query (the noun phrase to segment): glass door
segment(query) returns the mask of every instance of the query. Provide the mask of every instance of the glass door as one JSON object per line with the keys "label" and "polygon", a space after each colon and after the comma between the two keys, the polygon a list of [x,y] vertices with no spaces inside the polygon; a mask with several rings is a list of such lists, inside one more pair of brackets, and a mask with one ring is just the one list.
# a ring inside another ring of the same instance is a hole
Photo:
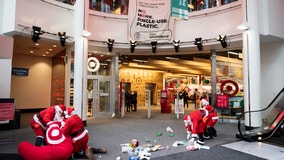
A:
{"label": "glass door", "polygon": [[[97,79],[92,79],[93,82],[92,97],[93,95],[92,99],[91,108],[88,108],[88,114],[90,110],[91,112],[91,117],[99,117],[108,116],[111,114],[110,101],[111,100],[110,95],[110,84],[111,84],[109,80]],[[89,79],[88,81],[90,81]]]}

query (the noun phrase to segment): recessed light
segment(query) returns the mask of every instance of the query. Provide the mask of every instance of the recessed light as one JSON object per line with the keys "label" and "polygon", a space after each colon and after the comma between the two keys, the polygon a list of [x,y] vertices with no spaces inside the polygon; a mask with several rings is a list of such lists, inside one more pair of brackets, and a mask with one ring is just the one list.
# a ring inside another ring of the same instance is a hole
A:
{"label": "recessed light", "polygon": [[38,46],[39,44],[40,43],[36,43],[34,44]]}
{"label": "recessed light", "polygon": [[54,49],[50,48],[49,51],[52,51]]}
{"label": "recessed light", "polygon": [[58,45],[53,45],[54,48],[58,47],[56,46]]}
{"label": "recessed light", "polygon": [[48,50],[47,52],[44,53],[49,54]]}
{"label": "recessed light", "polygon": [[34,53],[34,51],[30,51],[30,53]]}

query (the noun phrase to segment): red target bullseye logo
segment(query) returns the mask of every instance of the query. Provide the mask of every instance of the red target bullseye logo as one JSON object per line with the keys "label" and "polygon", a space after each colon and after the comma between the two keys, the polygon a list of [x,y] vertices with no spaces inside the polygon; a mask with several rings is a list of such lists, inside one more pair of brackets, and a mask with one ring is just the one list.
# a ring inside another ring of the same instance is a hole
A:
{"label": "red target bullseye logo", "polygon": [[239,89],[238,84],[234,81],[230,80],[226,80],[222,82],[220,88],[221,92],[229,96],[230,97],[234,96],[238,93]]}

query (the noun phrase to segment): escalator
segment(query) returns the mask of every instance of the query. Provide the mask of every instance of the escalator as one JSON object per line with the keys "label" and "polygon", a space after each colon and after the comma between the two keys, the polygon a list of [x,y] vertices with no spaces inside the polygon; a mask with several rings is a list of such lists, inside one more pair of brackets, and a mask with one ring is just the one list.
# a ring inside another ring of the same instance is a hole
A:
{"label": "escalator", "polygon": [[[247,111],[242,114],[238,117],[238,131],[236,134],[236,138],[250,142],[257,141],[269,141],[277,139],[276,140],[276,141],[282,143],[280,144],[284,144],[284,88],[283,88],[267,107],[261,110],[251,111]],[[241,121],[245,115],[246,114],[250,114],[254,112],[262,112],[260,113],[268,112],[267,116],[263,119],[263,122],[261,127],[248,130],[246,130],[242,131]]]}

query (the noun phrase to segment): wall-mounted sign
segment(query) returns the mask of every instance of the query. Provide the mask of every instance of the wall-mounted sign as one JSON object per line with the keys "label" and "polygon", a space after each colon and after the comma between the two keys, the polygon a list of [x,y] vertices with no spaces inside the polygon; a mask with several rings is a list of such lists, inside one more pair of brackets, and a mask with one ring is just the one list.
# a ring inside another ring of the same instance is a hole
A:
{"label": "wall-mounted sign", "polygon": [[95,72],[99,69],[100,65],[100,63],[98,59],[94,57],[89,57],[88,59],[87,66],[88,64],[87,68],[89,72]]}
{"label": "wall-mounted sign", "polygon": [[171,17],[179,18],[181,19],[188,20],[188,0],[171,0]]}
{"label": "wall-mounted sign", "polygon": [[0,121],[10,120],[14,120],[14,114],[15,110],[14,99],[12,98],[0,98]]}
{"label": "wall-mounted sign", "polygon": [[19,76],[28,76],[29,70],[28,68],[24,68],[12,67],[12,75]]}

